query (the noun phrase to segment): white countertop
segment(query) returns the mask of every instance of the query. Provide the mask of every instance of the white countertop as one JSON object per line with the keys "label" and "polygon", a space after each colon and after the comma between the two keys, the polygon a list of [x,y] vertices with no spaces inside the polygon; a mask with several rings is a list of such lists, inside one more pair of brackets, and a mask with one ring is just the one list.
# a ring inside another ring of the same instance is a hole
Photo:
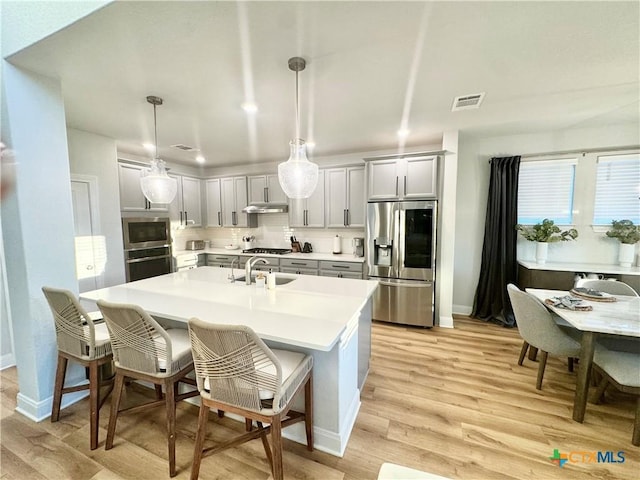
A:
{"label": "white countertop", "polygon": [[[116,286],[83,293],[79,297],[88,300],[105,300],[118,303],[131,303],[139,305],[153,315],[184,322],[193,317],[217,323],[246,325],[252,328],[261,338],[323,351],[330,351],[342,334],[353,321],[357,322],[359,313],[377,287],[378,281],[348,279],[276,273],[278,277],[295,278],[291,283],[276,286],[273,291],[240,282],[230,283],[227,277],[232,269],[213,267],[201,267],[196,269],[173,273]],[[243,270],[235,269],[235,276],[245,275]]]}
{"label": "white countertop", "polygon": [[249,256],[256,255],[262,257],[268,257],[294,259],[299,259],[325,261],[336,261],[347,262],[364,263],[365,257],[356,257],[350,253],[335,254],[329,253],[299,253],[277,254],[259,254],[243,253],[241,248],[233,250],[222,248],[212,248],[208,247],[202,250],[173,250],[173,255],[176,256],[184,254],[199,254],[204,253],[224,255],[238,255]]}
{"label": "white countertop", "polygon": [[534,261],[518,260],[519,264],[529,269],[536,270],[561,271],[569,272],[613,274],[633,275],[635,276],[640,275],[640,267],[622,267],[617,265],[613,265],[589,263],[575,263],[553,262],[548,262],[544,264],[538,264]]}

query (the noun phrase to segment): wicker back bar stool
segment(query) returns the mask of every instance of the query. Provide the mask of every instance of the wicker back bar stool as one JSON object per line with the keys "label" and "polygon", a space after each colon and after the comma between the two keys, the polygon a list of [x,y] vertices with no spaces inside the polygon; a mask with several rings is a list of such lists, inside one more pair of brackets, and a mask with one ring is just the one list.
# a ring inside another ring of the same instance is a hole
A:
{"label": "wicker back bar stool", "polygon": [[[116,376],[105,448],[110,450],[113,446],[117,419],[120,413],[132,413],[162,405],[166,406],[169,469],[170,477],[176,476],[175,444],[176,418],[176,402],[199,395],[198,389],[179,394],[179,382],[195,385],[195,381],[185,377],[194,369],[188,333],[186,329],[165,329],[139,306],[130,304],[118,304],[99,300],[97,303],[104,316],[110,334],[114,358]],[[125,379],[143,380],[156,385],[156,400],[120,410],[120,403]],[[162,386],[165,393],[162,400]]]}
{"label": "wicker back bar stool", "polygon": [[[91,316],[80,304],[73,293],[67,290],[44,286],[42,290],[52,312],[54,319],[57,343],[57,364],[51,417],[51,421],[56,423],[59,419],[61,402],[63,394],[85,390],[89,390],[90,417],[90,450],[96,449],[98,445],[98,435],[99,411],[113,387],[113,378],[106,382],[101,379],[101,366],[112,362],[113,357],[109,335],[105,323],[95,324]],[[68,360],[78,363],[88,369],[89,384],[64,388]],[[101,397],[101,388],[103,384],[108,385],[108,391]]]}
{"label": "wicker back bar stool", "polygon": [[[191,476],[192,480],[198,479],[202,458],[209,455],[260,437],[275,480],[283,480],[282,450],[282,428],[301,421],[305,422],[307,449],[313,451],[313,408],[312,373],[313,357],[301,353],[274,349],[270,349],[249,327],[213,324],[193,318],[188,322],[198,388],[201,398],[201,402]],[[209,408],[244,416],[247,422],[257,421],[257,428],[217,446],[204,448]],[[305,412],[298,412],[291,409],[294,396],[304,388]],[[271,433],[271,447],[267,438]]]}

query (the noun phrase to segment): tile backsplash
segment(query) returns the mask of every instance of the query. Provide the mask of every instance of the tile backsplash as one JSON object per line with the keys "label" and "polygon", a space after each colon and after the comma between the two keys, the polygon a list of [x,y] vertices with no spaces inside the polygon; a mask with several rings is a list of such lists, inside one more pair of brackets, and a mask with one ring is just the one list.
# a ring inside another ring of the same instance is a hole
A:
{"label": "tile backsplash", "polygon": [[287,213],[277,214],[264,214],[258,215],[258,228],[189,228],[172,230],[173,245],[174,249],[183,250],[187,240],[201,240],[210,241],[213,247],[223,247],[230,244],[234,244],[243,247],[242,238],[246,236],[255,236],[253,247],[290,248],[290,237],[295,236],[299,243],[310,242],[315,253],[331,253],[335,236],[340,235],[342,253],[352,253],[352,239],[356,237],[364,237],[364,229],[352,228],[337,229],[315,228],[294,228],[289,226]]}

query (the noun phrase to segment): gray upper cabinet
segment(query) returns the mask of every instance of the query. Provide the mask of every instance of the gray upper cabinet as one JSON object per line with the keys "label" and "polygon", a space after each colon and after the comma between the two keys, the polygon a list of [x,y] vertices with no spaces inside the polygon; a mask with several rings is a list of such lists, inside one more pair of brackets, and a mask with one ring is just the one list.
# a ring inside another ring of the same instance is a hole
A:
{"label": "gray upper cabinet", "polygon": [[120,208],[122,212],[161,212],[165,213],[169,211],[168,204],[152,204],[143,195],[140,183],[141,174],[144,167],[126,163],[118,163],[120,200]]}
{"label": "gray upper cabinet", "polygon": [[324,170],[319,170],[318,182],[316,188],[311,196],[305,199],[289,199],[289,224],[293,227],[308,227],[321,228],[325,226],[325,174]]}
{"label": "gray upper cabinet", "polygon": [[271,175],[267,175],[251,176],[247,177],[248,187],[248,203],[251,204],[287,204],[287,198],[279,183],[278,175]]}
{"label": "gray upper cabinet", "polygon": [[222,214],[221,191],[221,178],[214,178],[212,179],[207,179],[205,183],[206,211],[207,218],[206,227],[222,227]]}
{"label": "gray upper cabinet", "polygon": [[373,160],[368,162],[367,167],[368,189],[368,197],[369,201],[384,200],[425,199],[432,199],[437,197],[437,156],[423,156],[392,159]]}
{"label": "gray upper cabinet", "polygon": [[169,214],[172,224],[176,224],[182,227],[202,227],[202,195],[201,180],[196,178],[183,176],[169,175],[177,180],[178,186],[176,196],[169,206]]}
{"label": "gray upper cabinet", "polygon": [[364,167],[358,166],[356,167],[338,168],[325,170],[325,186],[326,206],[327,210],[326,215],[326,226],[330,228],[349,227],[364,227],[365,209],[366,200],[364,194]]}
{"label": "gray upper cabinet", "polygon": [[249,227],[248,215],[242,211],[247,205],[247,176],[241,176],[239,177],[231,177],[221,179],[221,194],[222,216],[222,225],[226,227]]}

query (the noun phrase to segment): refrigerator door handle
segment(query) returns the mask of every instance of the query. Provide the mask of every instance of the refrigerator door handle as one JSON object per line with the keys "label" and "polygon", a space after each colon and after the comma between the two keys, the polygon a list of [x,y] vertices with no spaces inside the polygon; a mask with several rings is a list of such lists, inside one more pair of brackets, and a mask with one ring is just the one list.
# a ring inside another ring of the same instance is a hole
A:
{"label": "refrigerator door handle", "polygon": [[432,282],[422,282],[422,281],[414,283],[403,283],[387,282],[379,279],[379,284],[385,286],[393,287],[424,288],[429,288],[433,286]]}

